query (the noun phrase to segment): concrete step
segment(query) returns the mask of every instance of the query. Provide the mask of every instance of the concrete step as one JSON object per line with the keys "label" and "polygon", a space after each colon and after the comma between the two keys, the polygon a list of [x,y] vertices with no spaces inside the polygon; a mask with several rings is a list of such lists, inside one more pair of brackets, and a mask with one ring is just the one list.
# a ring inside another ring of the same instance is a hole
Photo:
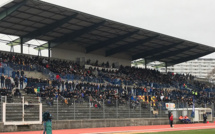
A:
{"label": "concrete step", "polygon": [[30,77],[35,78],[48,79],[50,78],[48,76],[43,74],[43,73],[35,71],[24,71],[26,76],[29,78],[32,78]]}
{"label": "concrete step", "polygon": [[[73,114],[69,113],[71,114],[67,113],[67,114],[58,113],[58,117],[61,118],[66,117],[71,118],[75,117],[74,116],[78,118],[79,117],[84,117],[82,116],[87,117],[94,117],[103,118],[103,116],[110,118],[112,117],[113,118],[127,118],[132,117],[136,118],[147,117],[154,117],[154,115],[146,114],[147,115],[141,114],[142,115],[138,114],[128,114],[130,113],[124,114],[115,114],[117,113],[111,114],[107,113],[103,114],[104,113],[96,114],[91,113],[86,114],[85,112],[85,114],[81,113],[77,113]],[[52,113],[52,116],[55,118],[57,118],[57,113]]]}
{"label": "concrete step", "polygon": [[[15,118],[6,118],[6,121],[22,121],[22,118],[17,118],[19,117]],[[25,121],[39,121],[39,118],[24,118]]]}
{"label": "concrete step", "polygon": [[[21,104],[15,105],[17,104],[12,103],[11,104],[7,104],[6,108],[9,109],[22,109],[23,107],[23,105]],[[30,104],[26,105],[25,103],[24,108],[27,109],[38,109],[39,108],[39,104],[38,104],[32,103],[34,104]],[[9,107],[9,105],[10,105],[10,106]]]}
{"label": "concrete step", "polygon": [[[22,111],[13,112],[9,111],[11,112],[7,112],[7,115],[22,115],[23,111],[22,113]],[[30,111],[27,112],[26,110],[25,113],[24,111],[25,115],[38,115],[39,113],[40,112],[36,112],[34,111],[35,112],[32,111],[28,112]]]}
{"label": "concrete step", "polygon": [[[21,115],[19,114],[17,115],[7,115],[6,118],[11,118],[9,119],[15,118],[13,119],[17,118],[20,118],[20,115],[22,118],[22,113]],[[25,113],[24,117],[27,118],[39,118],[39,114],[37,115],[26,115]]]}
{"label": "concrete step", "polygon": [[[130,111],[128,110],[124,109],[126,110],[118,109],[119,110],[113,109],[106,109],[102,110],[104,109],[100,109],[92,108],[93,109],[85,108],[79,108],[81,107],[77,108],[72,108],[72,107],[70,108],[58,108],[58,111],[63,111],[67,112],[74,111],[74,110],[77,111],[81,111],[83,112],[88,111],[97,112],[102,111],[100,112],[104,111],[117,112],[117,111],[122,113],[126,113]],[[138,110],[130,110],[131,113],[141,113],[139,112],[144,113],[149,113],[149,110],[140,110],[142,111]],[[55,111],[57,110],[57,108],[49,107],[43,107],[44,110]]]}
{"label": "concrete step", "polygon": [[[150,118],[150,116],[142,116],[130,115],[130,117],[129,116],[129,115],[127,116],[123,116],[123,117],[121,116],[117,116],[119,117],[106,115],[105,116],[101,115],[100,116],[96,115],[90,115],[92,116],[86,115],[75,115],[75,118],[73,114],[73,116],[58,116],[58,119],[57,116],[53,115],[53,119],[55,120],[59,119],[60,120],[66,120],[81,119],[97,119],[108,118],[112,118],[116,119],[117,118]],[[154,116],[151,116],[151,118],[154,118]]]}

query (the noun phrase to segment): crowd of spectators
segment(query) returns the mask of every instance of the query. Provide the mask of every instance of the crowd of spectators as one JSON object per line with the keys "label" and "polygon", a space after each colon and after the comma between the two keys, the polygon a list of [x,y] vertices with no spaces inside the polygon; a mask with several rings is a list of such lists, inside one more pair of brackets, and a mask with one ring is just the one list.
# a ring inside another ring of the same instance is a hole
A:
{"label": "crowd of spectators", "polygon": [[[0,88],[0,99],[2,99],[2,97],[7,97],[7,100],[8,102],[12,102],[12,97],[14,96],[21,97],[21,94],[19,89],[22,89],[23,87],[23,83],[27,82],[26,81],[25,82],[23,77],[22,79],[22,75],[19,79],[16,75],[15,79],[11,78],[12,77],[5,76],[2,74],[0,79],[1,83]],[[26,77],[25,79],[27,79]],[[20,88],[19,86],[20,84]]]}
{"label": "crowd of spectators", "polygon": [[[171,73],[163,74],[156,70],[146,69],[124,66],[120,66],[117,70],[112,70],[106,69],[110,67],[109,62],[103,63],[101,65],[102,69],[97,68],[99,65],[97,60],[94,64],[89,59],[85,64],[91,64],[95,66],[89,68],[85,68],[85,66],[80,66],[80,64],[70,61],[55,59],[50,60],[50,59],[42,57],[21,55],[9,53],[0,53],[0,59],[5,63],[14,67],[17,72],[12,72],[13,79],[17,73],[17,77],[25,75],[23,70],[29,69],[27,70],[35,70],[39,71],[38,65],[43,67],[49,70],[65,79],[70,79],[75,77],[66,77],[64,76],[72,75],[79,76],[80,80],[85,81],[90,81],[90,79],[99,79],[99,83],[103,82],[104,80],[110,82],[111,84],[126,85],[134,85],[141,86],[149,84],[153,84],[154,87],[168,87],[173,86],[179,88],[184,84],[188,85],[190,84],[186,81],[194,78],[190,75],[182,75]],[[15,65],[19,65],[22,67],[17,69]],[[18,73],[20,69],[21,74]],[[113,63],[112,66],[116,67]]]}
{"label": "crowd of spectators", "polygon": [[[33,79],[33,78],[28,80],[28,85],[26,89],[27,94],[28,93],[33,93],[35,90],[35,88],[40,88],[36,90],[37,96],[39,96],[44,100],[50,105],[53,104],[53,100],[59,97],[60,101],[61,101],[65,104],[69,105],[75,101],[76,103],[89,102],[90,100],[91,106],[101,107],[101,101],[102,99],[107,100],[107,105],[112,105],[113,99],[115,100],[115,99],[119,97],[118,93],[118,92],[123,91],[125,92],[124,89],[119,86],[107,85],[106,86],[101,84],[88,83],[76,82],[70,82],[66,81],[63,85],[61,80],[61,82],[57,81],[43,80]],[[128,98],[124,93],[124,95],[120,97],[128,99]],[[39,81],[44,81],[43,83],[37,82]],[[33,83],[37,80],[36,84]],[[36,85],[39,84],[40,86]],[[58,87],[60,86],[61,88]]]}
{"label": "crowd of spectators", "polygon": [[23,88],[23,84],[27,84],[27,80],[28,81],[27,77],[23,76],[18,77],[18,75],[13,77],[7,76],[3,74],[2,73],[0,80],[1,78],[1,88],[5,88],[4,87],[7,89],[12,90],[14,88],[24,89]]}
{"label": "crowd of spectators", "polygon": [[16,69],[16,65],[20,65],[22,67],[21,76],[23,70],[31,70],[31,71],[35,70],[40,71],[38,67],[37,69],[38,66],[46,68],[53,72],[53,73],[62,75],[71,74],[83,76],[90,76],[94,75],[90,72],[90,70],[84,68],[84,66],[79,66],[81,65],[71,61],[57,59],[53,59],[51,60],[47,58],[35,56],[31,56],[15,54],[11,53],[1,53],[0,51],[0,58],[2,62],[12,66],[15,70]]}
{"label": "crowd of spectators", "polygon": [[187,80],[190,80],[194,78],[190,75],[182,75],[171,73],[164,74],[159,72],[159,71],[149,69],[145,69],[132,67],[128,67],[120,66],[121,67],[117,70],[104,70],[106,69],[101,70],[99,74],[106,78],[109,78],[110,81],[114,83],[123,83],[126,85],[131,85],[131,84],[140,86],[150,84],[152,83],[158,85],[166,85],[166,87],[173,86],[179,87],[183,85],[185,82],[187,85]]}
{"label": "crowd of spectators", "polygon": [[[150,101],[150,96],[156,96],[156,102],[165,101],[174,101],[179,100],[185,102],[192,106],[193,93],[189,90],[179,90],[182,89],[187,89],[187,87],[195,87],[195,92],[197,92],[196,98],[197,98],[196,102],[203,103],[208,102],[213,103],[214,98],[211,96],[215,94],[211,92],[209,96],[205,90],[209,85],[194,81],[194,76],[190,75],[168,73],[164,74],[159,72],[155,70],[121,66],[118,69],[112,70],[106,68],[114,68],[115,64],[110,65],[109,62],[99,64],[97,60],[94,64],[89,60],[85,63],[93,66],[86,69],[86,68],[77,63],[70,61],[54,59],[50,60],[51,59],[35,56],[31,56],[21,55],[9,53],[0,53],[0,58],[3,63],[6,63],[12,67],[14,67],[21,64],[22,68],[12,72],[11,76],[13,79],[9,77],[1,77],[1,85],[3,84],[6,88],[11,90],[14,86],[18,87],[19,84],[21,90],[23,87],[23,83],[27,83],[27,93],[34,93],[36,87],[37,91],[37,95],[40,96],[49,102],[50,101],[49,105],[53,104],[53,101],[56,96],[59,96],[63,102],[69,105],[72,101],[81,102],[89,100],[92,102],[93,106],[100,107],[102,105],[100,100],[105,100],[106,105],[115,105],[117,99],[120,104],[127,103],[128,100],[131,100],[129,105],[133,106],[137,106],[142,102],[137,98],[131,98],[134,96],[143,95],[148,96],[146,101]],[[76,82],[58,78],[50,80],[46,80],[30,78],[26,79],[24,72],[27,68],[31,70],[35,70],[36,66],[40,66],[49,70],[61,77],[70,74],[77,75],[81,77],[82,82]],[[107,84],[85,82],[85,77],[100,78],[108,82]],[[172,87],[176,88],[176,90],[163,90],[165,86],[165,88]],[[102,69],[97,67],[103,67]],[[131,87],[127,86],[130,85]]]}
{"label": "crowd of spectators", "polygon": [[[115,85],[107,84],[88,83],[84,82],[72,81],[67,81],[63,85],[61,80],[61,82],[54,80],[55,81],[48,80],[44,80],[32,78],[28,78],[28,85],[25,89],[27,93],[36,93],[37,96],[42,98],[42,99],[47,105],[52,106],[57,98],[58,98],[60,102],[64,105],[70,106],[74,103],[83,104],[81,103],[85,102],[89,103],[91,107],[101,108],[105,104],[106,106],[110,106],[129,105],[130,107],[135,109],[136,107],[140,106],[143,108],[150,108],[154,109],[150,111],[152,111],[161,108],[165,108],[165,103],[172,102],[176,104],[178,108],[188,107],[192,107],[193,103],[193,95],[195,98],[195,102],[200,106],[204,107],[205,103],[209,105],[213,103],[215,99],[214,96],[215,94],[213,92],[199,91],[194,91],[175,89],[174,90],[170,89],[153,88],[133,86],[132,88]],[[144,100],[139,98],[138,96],[145,96]],[[152,101],[152,97],[153,96],[155,101]],[[60,88],[63,86],[65,88]]]}

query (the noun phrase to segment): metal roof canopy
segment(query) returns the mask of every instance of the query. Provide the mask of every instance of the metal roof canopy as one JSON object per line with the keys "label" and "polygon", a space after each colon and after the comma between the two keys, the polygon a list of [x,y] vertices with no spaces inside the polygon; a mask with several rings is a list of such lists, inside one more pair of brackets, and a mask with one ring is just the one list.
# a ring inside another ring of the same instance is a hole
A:
{"label": "metal roof canopy", "polygon": [[109,20],[70,9],[48,3],[38,0],[14,0],[9,3],[1,7],[0,8],[0,29],[1,33],[6,34],[19,36],[22,44],[32,39],[37,39],[49,42],[49,45],[42,46],[34,49],[43,49],[55,47],[59,47],[63,43],[69,43],[74,42],[86,49],[86,53],[91,53],[97,50],[104,50],[106,56],[111,56],[118,53],[125,53],[130,56],[134,60],[141,58],[144,58],[149,61],[154,61],[156,60],[167,63],[168,66],[176,64],[190,60],[215,52],[215,48],[192,42],[169,36],[159,33],[135,27]]}

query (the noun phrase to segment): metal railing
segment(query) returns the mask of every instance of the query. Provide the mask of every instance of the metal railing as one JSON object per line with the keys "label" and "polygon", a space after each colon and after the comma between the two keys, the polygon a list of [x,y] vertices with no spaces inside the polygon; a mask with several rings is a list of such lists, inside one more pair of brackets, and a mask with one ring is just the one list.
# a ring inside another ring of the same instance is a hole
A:
{"label": "metal railing", "polygon": [[66,120],[87,119],[96,119],[117,118],[165,118],[167,115],[165,111],[166,110],[165,105],[164,103],[162,106],[161,102],[156,106],[155,104],[146,102],[146,103],[142,101],[139,103],[130,99],[126,101],[125,100],[117,99],[109,100],[111,99],[102,99],[97,101],[93,101],[88,98],[77,98],[69,99],[58,97],[53,100],[51,102],[51,100],[47,98],[43,98],[43,108],[45,111],[49,111],[53,116],[55,120]]}
{"label": "metal railing", "polygon": [[[88,98],[74,98],[70,99],[58,97],[59,98],[55,98],[52,102],[49,99],[45,98],[43,100],[43,110],[51,112],[55,120],[66,120],[89,119],[100,119],[115,118],[113,119],[120,118],[167,118],[168,110],[165,105],[170,103],[172,102],[166,102],[162,101],[158,102],[145,102],[141,101],[138,103],[135,101],[130,99],[126,100],[116,99],[105,99],[93,100],[93,101]],[[179,101],[174,103],[176,111],[177,111],[177,116],[181,115],[185,116],[186,114],[189,118],[193,118],[191,117],[192,109],[192,105],[190,105],[186,102],[179,102]],[[212,112],[207,114],[212,114],[213,118],[214,116],[214,104],[208,105],[204,105],[207,107],[198,106],[196,103],[196,108],[211,108]],[[169,109],[170,112],[174,109]]]}

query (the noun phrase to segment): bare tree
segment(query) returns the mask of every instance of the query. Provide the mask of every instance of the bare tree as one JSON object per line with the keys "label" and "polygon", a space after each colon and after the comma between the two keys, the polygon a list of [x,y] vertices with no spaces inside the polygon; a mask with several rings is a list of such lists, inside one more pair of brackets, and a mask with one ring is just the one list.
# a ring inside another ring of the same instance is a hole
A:
{"label": "bare tree", "polygon": [[215,74],[215,68],[210,72],[208,73],[207,77],[208,79],[212,78]]}

